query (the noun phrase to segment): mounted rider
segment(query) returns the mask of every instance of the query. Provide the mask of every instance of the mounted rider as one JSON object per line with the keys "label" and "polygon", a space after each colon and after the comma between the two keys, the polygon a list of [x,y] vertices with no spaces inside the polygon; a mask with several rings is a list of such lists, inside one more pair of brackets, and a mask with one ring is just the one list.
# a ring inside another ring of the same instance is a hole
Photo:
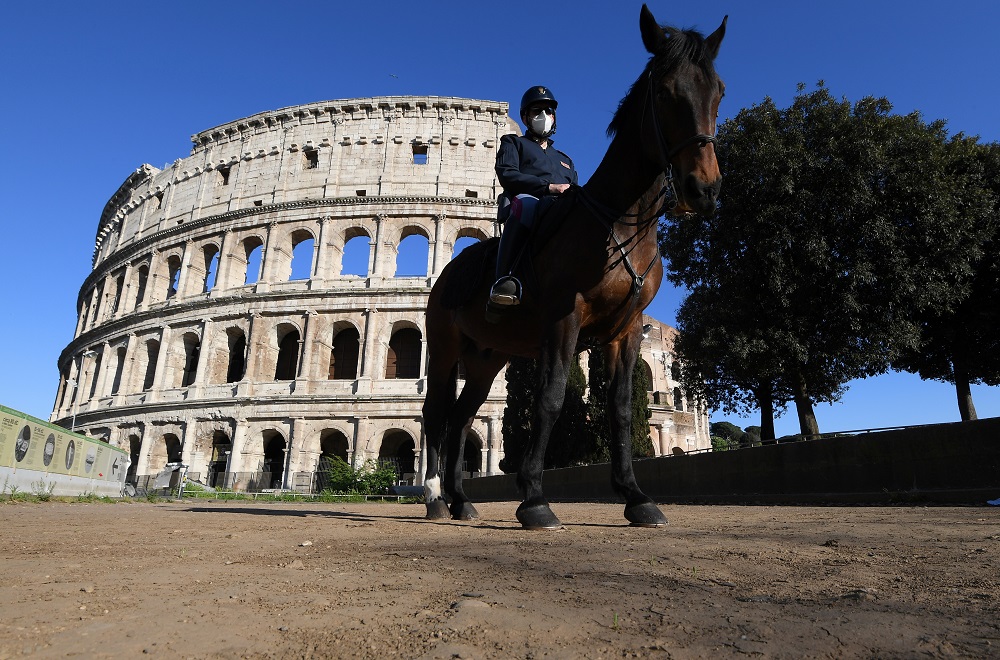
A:
{"label": "mounted rider", "polygon": [[566,154],[554,148],[552,137],[556,130],[556,110],[558,103],[550,89],[544,86],[534,86],[525,91],[520,104],[520,118],[526,129],[525,135],[508,134],[501,138],[495,168],[499,180],[504,190],[501,200],[501,220],[504,224],[496,264],[496,281],[491,290],[490,306],[510,306],[520,304],[521,284],[513,274],[513,268],[534,220],[536,208],[540,200],[561,195],[578,182],[578,176],[572,161]]}

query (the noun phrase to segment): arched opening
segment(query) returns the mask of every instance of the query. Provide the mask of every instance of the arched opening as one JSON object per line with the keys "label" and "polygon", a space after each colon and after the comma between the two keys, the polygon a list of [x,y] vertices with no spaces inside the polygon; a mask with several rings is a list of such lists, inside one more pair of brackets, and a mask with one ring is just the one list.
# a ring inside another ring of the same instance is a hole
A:
{"label": "arched opening", "polygon": [[211,291],[215,286],[217,279],[218,266],[220,257],[219,249],[214,245],[209,245],[204,248],[203,257],[204,255],[205,277],[202,292],[205,293]]}
{"label": "arched opening", "polygon": [[427,269],[429,249],[429,242],[427,237],[419,233],[414,233],[402,239],[398,247],[395,273],[395,277],[407,277],[418,276],[422,277],[427,275]]}
{"label": "arched opening", "polygon": [[682,392],[678,386],[673,389],[674,409],[680,411],[684,411],[684,404]]}
{"label": "arched opening", "polygon": [[259,483],[260,488],[282,488],[285,459],[286,440],[276,431],[264,433],[263,440],[264,459],[262,465],[262,472]]}
{"label": "arched opening", "polygon": [[178,290],[181,265],[181,258],[175,255],[173,255],[167,258],[168,274],[168,286],[166,294],[166,298],[172,298],[177,294]]}
{"label": "arched opening", "polygon": [[349,464],[349,442],[347,438],[342,432],[335,430],[327,430],[322,432],[320,442],[321,454],[318,460],[316,472],[316,492],[322,492],[330,490],[339,490],[341,485],[337,477],[344,464]]}
{"label": "arched opening", "polygon": [[420,331],[414,328],[404,328],[393,333],[389,343],[386,371],[386,379],[416,379],[420,377],[421,355],[422,344]]}
{"label": "arched opening", "polygon": [[639,363],[640,361],[646,380],[646,390],[650,392],[654,391],[653,382],[652,371],[648,363],[644,359],[640,358]]}
{"label": "arched opening", "polygon": [[352,380],[357,378],[360,349],[360,337],[358,331],[352,327],[340,330],[335,336],[333,341],[328,374],[328,379],[345,379]]}
{"label": "arched opening", "polygon": [[465,249],[480,242],[480,239],[472,236],[462,236],[457,239],[454,244],[451,258],[453,259]]}
{"label": "arched opening", "polygon": [[180,387],[187,387],[194,384],[196,378],[200,354],[200,339],[195,333],[186,333],[183,337],[184,360],[181,378]]}
{"label": "arched opening", "polygon": [[245,271],[244,284],[253,284],[257,282],[260,276],[263,247],[263,242],[258,237],[252,237],[247,239],[243,243],[246,267]]}
{"label": "arched opening", "polygon": [[371,248],[370,239],[365,233],[353,236],[349,236],[344,246],[341,271],[341,275],[350,275],[362,277],[367,277],[369,273],[370,253]]}
{"label": "arched opening", "polygon": [[300,337],[298,330],[291,326],[286,326],[285,328],[279,327],[278,355],[275,368],[274,381],[295,380],[297,371]]}
{"label": "arched opening", "polygon": [[404,431],[394,430],[386,432],[381,443],[378,460],[380,464],[392,464],[396,471],[397,480],[412,480],[416,472],[415,465],[415,443],[411,436]]}
{"label": "arched opening", "polygon": [[182,459],[182,444],[178,436],[172,433],[168,433],[163,436],[161,441],[154,446],[153,451],[151,451],[149,469],[151,475],[154,475],[162,470],[167,463],[180,463]]}
{"label": "arched opening", "polygon": [[124,367],[126,363],[126,347],[122,346],[117,349],[116,354],[116,363],[115,372],[112,385],[111,394],[116,395],[120,391]]}
{"label": "arched opening", "polygon": [[115,278],[115,292],[110,315],[114,315],[118,312],[121,305],[121,299],[123,294],[125,275],[123,270]]}
{"label": "arched opening", "polygon": [[470,476],[476,473],[482,472],[482,454],[480,448],[472,440],[467,438],[465,442],[463,453],[463,472]]}
{"label": "arched opening", "polygon": [[146,342],[146,368],[144,374],[144,378],[142,386],[142,391],[147,391],[152,388],[154,382],[158,356],[160,347],[160,342],[155,339],[151,339]]}
{"label": "arched opening", "polygon": [[221,430],[214,430],[212,438],[212,449],[211,460],[208,466],[208,485],[212,487],[226,487],[226,482],[225,476],[229,463],[229,457],[232,450],[232,443],[230,438],[226,432]]}
{"label": "arched opening", "polygon": [[314,247],[314,238],[310,233],[304,230],[300,230],[292,233],[292,254],[289,280],[309,280],[312,276],[312,271]]}
{"label": "arched opening", "polygon": [[228,348],[229,352],[226,379],[226,383],[232,383],[241,381],[244,377],[245,373],[245,365],[247,344],[245,335],[239,328],[231,328],[227,331],[228,339]]}
{"label": "arched opening", "polygon": [[126,482],[133,484],[137,483],[137,477],[138,463],[141,450],[141,438],[137,435],[132,435],[128,436],[128,441],[130,464],[126,476]]}
{"label": "arched opening", "polygon": [[144,264],[137,269],[137,289],[134,307],[137,308],[144,301],[148,279],[149,271],[148,265]]}
{"label": "arched opening", "polygon": [[100,354],[96,356],[91,377],[91,385],[88,398],[93,399],[97,393],[97,387],[102,365],[102,356]]}

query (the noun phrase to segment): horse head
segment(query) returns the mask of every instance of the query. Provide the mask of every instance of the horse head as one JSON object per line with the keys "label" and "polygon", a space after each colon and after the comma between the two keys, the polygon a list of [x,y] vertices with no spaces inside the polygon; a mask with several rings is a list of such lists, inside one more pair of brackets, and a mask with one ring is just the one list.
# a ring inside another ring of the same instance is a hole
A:
{"label": "horse head", "polygon": [[644,123],[642,130],[646,156],[663,171],[673,174],[677,214],[693,212],[708,215],[714,213],[721,185],[721,177],[714,146],[718,109],[725,87],[715,70],[714,62],[725,34],[727,16],[716,31],[706,38],[694,31],[661,26],[644,4],[640,16],[640,28],[644,45],[652,57],[646,70],[648,107],[644,109],[643,117],[648,111],[654,121]]}

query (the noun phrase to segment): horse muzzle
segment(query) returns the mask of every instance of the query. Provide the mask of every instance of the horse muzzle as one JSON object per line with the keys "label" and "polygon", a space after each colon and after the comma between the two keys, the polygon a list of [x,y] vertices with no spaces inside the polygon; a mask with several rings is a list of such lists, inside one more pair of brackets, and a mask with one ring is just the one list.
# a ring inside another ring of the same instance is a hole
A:
{"label": "horse muzzle", "polygon": [[678,192],[678,203],[676,211],[683,213],[695,213],[700,215],[709,216],[715,213],[721,187],[721,176],[709,183],[694,174],[690,173],[685,176],[682,184]]}

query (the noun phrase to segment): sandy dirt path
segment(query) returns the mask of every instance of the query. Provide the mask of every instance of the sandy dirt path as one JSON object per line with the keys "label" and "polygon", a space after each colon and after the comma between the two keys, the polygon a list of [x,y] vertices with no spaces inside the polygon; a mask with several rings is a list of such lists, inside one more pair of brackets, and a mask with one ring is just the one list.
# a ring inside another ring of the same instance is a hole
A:
{"label": "sandy dirt path", "polygon": [[524,532],[514,520],[514,503],[480,504],[482,520],[474,523],[424,521],[422,505],[185,503],[21,503],[0,505],[0,658],[22,657],[361,658],[469,658],[964,657],[1000,657],[1000,508],[919,508],[663,506],[671,525],[659,530],[626,528],[619,504],[562,504],[552,507],[567,526],[558,532]]}

